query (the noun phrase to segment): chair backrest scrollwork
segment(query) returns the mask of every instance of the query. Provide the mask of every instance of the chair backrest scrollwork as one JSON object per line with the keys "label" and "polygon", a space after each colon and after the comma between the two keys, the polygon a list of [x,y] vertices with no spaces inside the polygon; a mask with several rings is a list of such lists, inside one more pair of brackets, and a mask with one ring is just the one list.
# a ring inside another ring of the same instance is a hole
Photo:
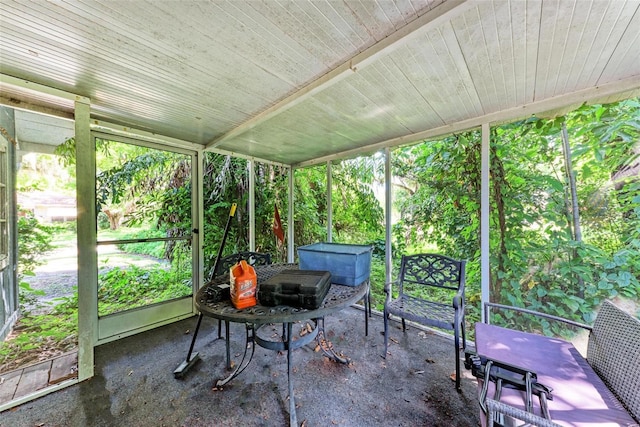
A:
{"label": "chair backrest scrollwork", "polygon": [[460,261],[440,254],[418,254],[416,255],[405,255],[402,257],[400,274],[399,279],[399,291],[403,293],[403,287],[408,284],[412,284],[423,285],[458,291],[464,290],[465,280],[465,260]]}

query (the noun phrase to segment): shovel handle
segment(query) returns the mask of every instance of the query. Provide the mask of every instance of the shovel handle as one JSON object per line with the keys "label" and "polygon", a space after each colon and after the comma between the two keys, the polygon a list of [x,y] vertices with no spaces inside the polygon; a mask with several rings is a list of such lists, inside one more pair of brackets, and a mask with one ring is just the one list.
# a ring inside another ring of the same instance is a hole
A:
{"label": "shovel handle", "polygon": [[225,227],[221,244],[214,264],[213,269],[214,275],[218,268],[218,265],[222,255],[224,246],[226,241],[232,218],[234,217],[236,211],[237,205],[236,203],[232,203],[230,210],[228,219]]}

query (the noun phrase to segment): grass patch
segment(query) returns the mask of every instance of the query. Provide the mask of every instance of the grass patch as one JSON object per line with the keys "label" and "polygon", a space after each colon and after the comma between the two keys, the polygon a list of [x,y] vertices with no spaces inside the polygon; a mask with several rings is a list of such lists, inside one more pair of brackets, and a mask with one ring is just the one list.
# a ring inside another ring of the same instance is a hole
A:
{"label": "grass patch", "polygon": [[192,293],[191,270],[185,269],[176,271],[176,269],[166,270],[160,267],[152,268],[142,268],[135,266],[130,266],[126,268],[115,267],[99,276],[98,285],[98,315],[103,316],[117,312],[169,300],[188,296]]}
{"label": "grass patch", "polygon": [[38,314],[28,314],[20,318],[17,322],[12,333],[4,342],[0,343],[0,372],[4,372],[52,358],[77,348],[78,344],[77,322],[77,294],[72,297],[58,298],[55,305],[44,310],[39,310]]}

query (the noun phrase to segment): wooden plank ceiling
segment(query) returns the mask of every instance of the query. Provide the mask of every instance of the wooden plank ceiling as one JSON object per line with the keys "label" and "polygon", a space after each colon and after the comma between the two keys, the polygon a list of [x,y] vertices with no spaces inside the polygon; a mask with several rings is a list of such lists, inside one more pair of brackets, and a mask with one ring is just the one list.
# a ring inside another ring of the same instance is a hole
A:
{"label": "wooden plank ceiling", "polygon": [[213,149],[291,165],[306,165],[341,156],[371,152],[383,147],[409,143],[490,122],[503,122],[586,101],[622,99],[640,94],[640,0],[478,0],[381,0],[149,1],[61,1],[3,0],[0,15],[0,72],[5,76],[0,85],[0,103],[12,106],[35,105],[47,112],[69,113],[69,101],[56,101],[13,84],[11,77],[87,97],[91,99],[91,115],[94,120],[168,136]]}

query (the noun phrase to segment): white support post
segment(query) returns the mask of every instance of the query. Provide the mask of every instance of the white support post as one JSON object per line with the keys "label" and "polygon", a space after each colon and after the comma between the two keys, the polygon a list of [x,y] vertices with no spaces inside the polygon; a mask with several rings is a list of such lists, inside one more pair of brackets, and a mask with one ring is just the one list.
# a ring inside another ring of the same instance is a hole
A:
{"label": "white support post", "polygon": [[255,251],[255,185],[255,164],[254,160],[249,160],[247,163],[249,179],[249,198],[248,202],[249,208],[249,251]]}
{"label": "white support post", "polygon": [[387,286],[386,284],[392,282],[392,200],[392,184],[391,157],[391,151],[389,147],[387,147],[384,152],[385,158],[385,264],[386,270],[385,281],[385,291]]}
{"label": "white support post", "polygon": [[332,242],[332,164],[329,160],[327,163],[326,179],[327,185],[327,201],[326,199],[327,205],[327,242]]}
{"label": "white support post", "polygon": [[294,211],[294,169],[289,167],[288,182],[288,194],[289,198],[288,202],[287,221],[288,226],[287,229],[287,240],[288,262],[293,264],[294,260]]}
{"label": "white support post", "polygon": [[95,142],[91,135],[90,126],[90,102],[84,98],[75,101],[76,176],[82,179],[77,179],[76,187],[77,199],[77,219],[78,275],[78,377],[80,381],[93,377],[94,373],[94,346],[98,338],[97,288],[97,236],[95,190],[96,162],[95,157]]}
{"label": "white support post", "polygon": [[481,321],[485,323],[484,302],[490,302],[490,250],[489,237],[490,231],[489,227],[490,221],[490,159],[490,127],[488,123],[484,123],[482,127],[481,169],[481,216],[480,220],[481,266]]}
{"label": "white support post", "polygon": [[192,193],[192,197],[195,201],[194,205],[196,212],[193,213],[193,228],[199,231],[193,236],[192,245],[197,252],[194,256],[196,261],[197,281],[194,291],[193,306],[193,312],[196,313],[195,300],[195,294],[196,290],[201,288],[204,284],[204,250],[203,252],[204,242],[204,160],[205,152],[199,149],[195,157],[195,164],[193,169],[195,190]]}

